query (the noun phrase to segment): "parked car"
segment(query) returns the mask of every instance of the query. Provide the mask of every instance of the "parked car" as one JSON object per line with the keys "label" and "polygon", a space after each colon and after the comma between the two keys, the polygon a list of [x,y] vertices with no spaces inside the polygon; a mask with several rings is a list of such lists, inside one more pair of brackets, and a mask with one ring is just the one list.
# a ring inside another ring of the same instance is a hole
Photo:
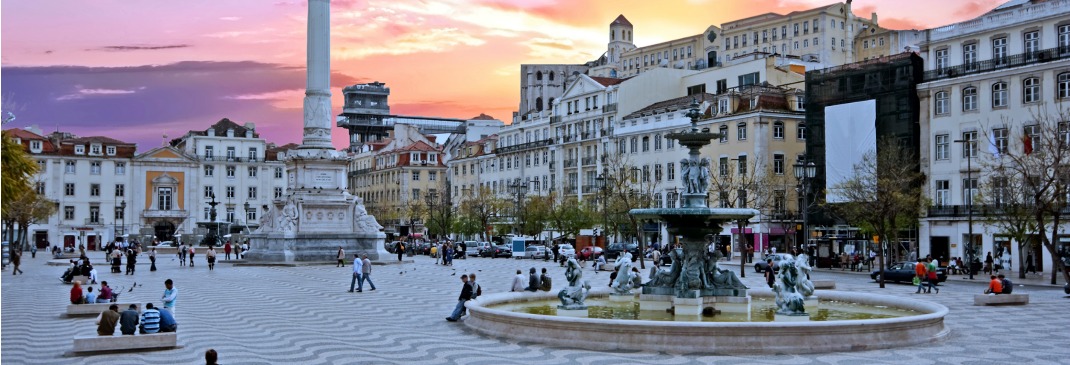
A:
{"label": "parked car", "polygon": [[480,256],[482,251],[489,249],[493,246],[488,242],[466,241],[466,254],[473,257]]}
{"label": "parked car", "polygon": [[766,261],[769,259],[773,259],[774,268],[774,272],[779,271],[778,262],[784,260],[792,260],[793,256],[789,254],[781,253],[776,253],[767,255],[760,260],[756,262],[754,266],[755,272],[759,273],[763,272],[768,265]]}
{"label": "parked car", "polygon": [[608,260],[615,260],[622,252],[626,250],[632,254],[633,261],[638,260],[639,256],[639,249],[638,244],[634,243],[611,243],[607,248],[605,253]]}
{"label": "parked car", "polygon": [[558,246],[559,254],[567,258],[575,256],[576,252],[574,248],[571,244],[561,244]]}
{"label": "parked car", "polygon": [[480,255],[482,257],[489,257],[493,258],[502,257],[512,257],[512,250],[511,246],[502,244],[504,245],[496,245],[489,249],[483,250]]}
{"label": "parked car", "polygon": [[156,247],[177,247],[178,245],[176,242],[172,241],[163,241],[157,243]]}
{"label": "parked car", "polygon": [[[900,262],[885,268],[884,281],[889,282],[904,282],[911,283],[915,275],[915,268],[916,262]],[[937,270],[937,282],[945,282],[947,279],[947,275],[946,268],[940,267]],[[881,274],[880,270],[874,270],[871,274],[871,280],[879,281]]]}
{"label": "parked car", "polygon": [[549,251],[546,247],[542,246],[528,246],[525,251],[525,257],[536,259],[545,259],[549,255]]}
{"label": "parked car", "polygon": [[596,260],[604,254],[604,250],[600,247],[594,246],[589,246],[584,248],[576,254],[578,260]]}

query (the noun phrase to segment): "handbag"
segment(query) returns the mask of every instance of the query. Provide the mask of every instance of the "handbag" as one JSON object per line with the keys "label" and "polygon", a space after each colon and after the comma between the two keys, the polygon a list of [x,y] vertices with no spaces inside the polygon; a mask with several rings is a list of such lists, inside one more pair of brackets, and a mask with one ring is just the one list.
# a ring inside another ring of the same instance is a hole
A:
{"label": "handbag", "polygon": [[920,285],[921,281],[920,277],[916,276],[915,276],[912,281],[914,285]]}

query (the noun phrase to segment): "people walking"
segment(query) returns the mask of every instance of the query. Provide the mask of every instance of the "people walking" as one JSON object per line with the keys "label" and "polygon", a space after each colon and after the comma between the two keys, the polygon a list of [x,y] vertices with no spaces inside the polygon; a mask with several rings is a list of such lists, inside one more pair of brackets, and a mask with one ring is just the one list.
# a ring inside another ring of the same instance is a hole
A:
{"label": "people walking", "polygon": [[915,281],[918,288],[917,289],[916,293],[922,293],[923,289],[927,294],[930,290],[926,288],[927,284],[927,274],[928,270],[924,258],[919,258],[915,265]]}
{"label": "people walking", "polygon": [[186,266],[187,247],[183,242],[178,248],[177,256],[178,256],[180,262],[180,266]]}
{"label": "people walking", "polygon": [[136,254],[135,250],[131,249],[127,249],[127,258],[126,275],[133,275],[135,271],[136,266]]}
{"label": "people walking", "polygon": [[473,292],[473,288],[468,283],[469,278],[467,274],[463,274],[461,277],[462,284],[463,282],[462,290],[458,298],[458,302],[450,316],[446,317],[446,321],[454,322],[458,321],[463,314],[465,309],[465,303],[472,298]]}
{"label": "people walking", "polygon": [[20,269],[21,259],[21,250],[15,249],[16,250],[11,250],[10,255],[10,261],[13,266],[13,276],[24,272]]}
{"label": "people walking", "polygon": [[367,281],[371,288],[370,291],[374,291],[376,288],[374,284],[370,278],[372,264],[368,258],[367,254],[363,254],[361,259],[362,263],[362,271],[361,282],[359,288],[363,288],[363,282]]}
{"label": "people walking", "polygon": [[926,277],[928,284],[928,292],[935,290],[938,295],[940,290],[937,286],[938,282],[938,276],[937,269],[938,261],[931,258],[927,258],[928,263],[926,267]]}
{"label": "people walking", "polygon": [[157,269],[155,264],[156,260],[156,249],[154,246],[149,253],[150,265],[150,271],[156,271]]}
{"label": "people walking", "polygon": [[216,259],[216,251],[215,251],[213,246],[209,246],[205,256],[207,261],[209,270],[213,272]]}
{"label": "people walking", "polygon": [[224,246],[225,260],[229,260],[231,259],[230,254],[231,256],[232,247],[230,241],[227,241]]}
{"label": "people walking", "polygon": [[344,267],[345,252],[344,251],[342,247],[343,246],[338,246],[337,258],[337,262],[336,267]]}
{"label": "people walking", "polygon": [[[358,285],[358,281],[362,285],[361,278],[363,271],[363,262],[360,258],[358,254],[354,254],[354,259],[351,284],[350,288],[348,292],[354,292],[354,287]],[[361,292],[363,290],[358,289],[357,292]]]}
{"label": "people walking", "polygon": [[191,245],[190,244],[188,253],[189,255],[189,266],[191,267],[195,266],[194,258],[195,256],[195,249],[193,245]]}
{"label": "people walking", "polygon": [[399,241],[396,245],[395,250],[397,255],[397,259],[400,263],[403,259],[403,255],[405,247],[403,243]]}

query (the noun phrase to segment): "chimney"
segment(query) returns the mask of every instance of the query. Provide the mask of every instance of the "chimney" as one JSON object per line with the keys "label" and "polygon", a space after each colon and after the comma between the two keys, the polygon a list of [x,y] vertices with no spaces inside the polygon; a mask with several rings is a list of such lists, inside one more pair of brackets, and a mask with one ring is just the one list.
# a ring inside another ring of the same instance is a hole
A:
{"label": "chimney", "polygon": [[871,15],[871,23],[875,26],[877,26],[878,22],[877,12],[872,12]]}

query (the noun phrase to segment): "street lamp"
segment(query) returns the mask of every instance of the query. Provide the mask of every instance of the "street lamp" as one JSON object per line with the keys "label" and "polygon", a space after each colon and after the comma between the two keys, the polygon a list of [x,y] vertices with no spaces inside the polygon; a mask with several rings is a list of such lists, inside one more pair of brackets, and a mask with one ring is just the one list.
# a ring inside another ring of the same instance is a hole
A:
{"label": "street lamp", "polygon": [[808,216],[809,200],[808,198],[811,188],[812,181],[816,175],[816,166],[813,161],[805,162],[800,161],[793,165],[794,173],[798,183],[797,190],[802,200],[803,228],[804,244],[808,242],[809,236]]}
{"label": "street lamp", "polygon": [[[120,210],[121,222],[121,231],[120,235],[122,236],[125,235],[125,209],[127,205],[126,204],[125,200],[122,200],[119,206]],[[125,242],[125,238],[124,236],[124,240]]]}
{"label": "street lamp", "polygon": [[428,215],[429,213],[429,220],[427,225],[426,225],[428,233],[430,233],[430,228],[434,226],[434,217],[435,209],[434,207],[437,196],[437,191],[431,190],[426,194],[426,198],[428,202],[429,208]]}
{"label": "street lamp", "polygon": [[246,201],[243,205],[245,216],[245,226],[247,234],[250,233],[248,218],[249,218],[250,205],[248,201]]}
{"label": "street lamp", "polygon": [[970,280],[974,280],[973,273],[974,250],[973,245],[973,217],[972,208],[974,183],[972,177],[972,169],[971,162],[975,146],[973,140],[959,139],[961,140],[954,140],[955,143],[961,143],[964,147],[963,151],[967,158],[967,180],[970,185],[970,196],[963,196],[966,200],[966,205],[968,220],[968,238],[965,247],[967,251],[967,262],[966,266]]}
{"label": "street lamp", "polygon": [[527,184],[521,183],[520,178],[516,178],[508,187],[511,194],[515,195],[516,199],[515,211],[513,219],[513,224],[514,234],[519,234],[519,229],[517,226],[519,222],[519,214],[522,209],[521,205],[522,205],[524,196],[528,190]]}
{"label": "street lamp", "polygon": [[606,176],[608,171],[605,169],[603,169],[603,173],[599,175],[595,178],[597,186],[603,194],[602,201],[603,225],[601,234],[603,238],[603,243],[605,243],[606,231],[608,228],[608,213],[607,209],[608,197],[608,186],[607,182],[608,176]]}

